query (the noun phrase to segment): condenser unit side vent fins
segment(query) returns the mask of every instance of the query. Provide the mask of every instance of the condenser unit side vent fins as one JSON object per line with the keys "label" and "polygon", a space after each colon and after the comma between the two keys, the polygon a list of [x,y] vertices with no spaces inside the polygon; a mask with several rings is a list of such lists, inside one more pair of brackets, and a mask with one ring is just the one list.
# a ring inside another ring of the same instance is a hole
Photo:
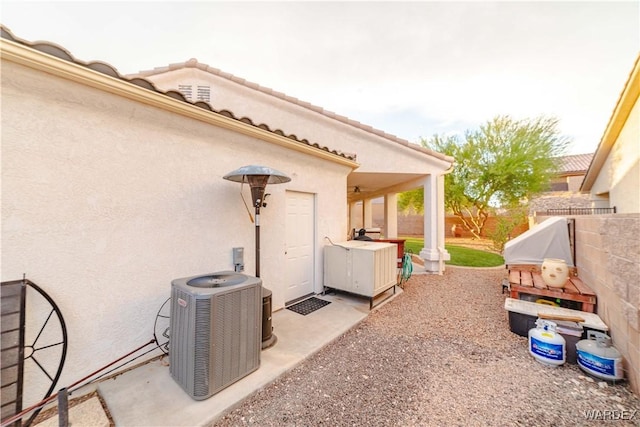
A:
{"label": "condenser unit side vent fins", "polygon": [[220,272],[211,275],[228,277],[232,280],[240,280],[238,284],[207,288],[190,286],[188,282],[203,283],[202,276],[172,280],[170,362],[170,373],[174,380],[193,398],[197,400],[206,399],[259,368],[260,362],[262,323],[262,282],[259,278],[242,275],[234,272]]}
{"label": "condenser unit side vent fins", "polygon": [[194,350],[195,362],[194,379],[195,377],[194,392],[196,396],[206,396],[209,392],[209,367],[211,339],[211,302],[207,299],[196,299],[195,334],[196,332]]}

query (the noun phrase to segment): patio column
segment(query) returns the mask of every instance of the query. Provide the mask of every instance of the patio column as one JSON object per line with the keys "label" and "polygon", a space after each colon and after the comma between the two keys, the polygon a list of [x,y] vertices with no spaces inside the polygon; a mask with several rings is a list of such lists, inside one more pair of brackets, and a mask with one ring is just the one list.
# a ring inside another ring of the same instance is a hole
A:
{"label": "patio column", "polygon": [[398,237],[398,230],[397,223],[398,225],[397,210],[398,212],[397,203],[397,193],[392,193],[384,195],[384,235],[386,239],[394,239]]}
{"label": "patio column", "polygon": [[348,230],[350,234],[351,230],[357,227],[359,223],[358,212],[359,212],[358,205],[357,207],[358,203],[357,201],[353,202],[349,202],[348,205]]}
{"label": "patio column", "polygon": [[425,178],[424,185],[424,246],[420,253],[420,257],[424,260],[425,268],[426,272],[441,274],[444,272],[444,261],[449,260],[450,256],[444,248],[444,227],[445,223],[444,196],[444,176],[438,176],[430,175]]}
{"label": "patio column", "polygon": [[438,234],[437,243],[440,255],[440,264],[438,272],[439,274],[443,274],[445,267],[445,261],[449,261],[451,258],[449,252],[445,249],[446,223],[445,194],[445,175],[439,175],[437,178],[437,204],[438,222],[437,226]]}
{"label": "patio column", "polygon": [[373,222],[373,212],[372,199],[366,199],[362,201],[363,203],[362,220],[363,228],[367,229],[372,228]]}

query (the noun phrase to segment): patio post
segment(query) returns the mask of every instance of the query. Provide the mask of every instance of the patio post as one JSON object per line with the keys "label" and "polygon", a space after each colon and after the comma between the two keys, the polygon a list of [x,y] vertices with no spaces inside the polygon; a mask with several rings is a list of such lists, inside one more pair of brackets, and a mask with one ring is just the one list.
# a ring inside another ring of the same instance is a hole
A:
{"label": "patio post", "polygon": [[419,255],[424,261],[425,269],[427,272],[440,274],[444,273],[444,261],[451,259],[444,247],[444,218],[445,214],[444,203],[444,175],[438,176],[431,174],[426,177],[423,184],[424,188],[424,246]]}
{"label": "patio post", "polygon": [[393,239],[398,237],[398,232],[397,193],[390,193],[384,195],[384,235],[386,239]]}
{"label": "patio post", "polygon": [[373,224],[373,213],[372,198],[362,200],[363,204],[362,219],[363,228],[367,229],[372,228]]}

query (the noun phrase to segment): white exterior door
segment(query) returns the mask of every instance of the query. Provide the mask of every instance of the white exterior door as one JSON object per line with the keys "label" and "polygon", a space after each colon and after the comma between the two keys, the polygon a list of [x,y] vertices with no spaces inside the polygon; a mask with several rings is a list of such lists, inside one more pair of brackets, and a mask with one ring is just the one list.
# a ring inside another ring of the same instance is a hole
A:
{"label": "white exterior door", "polygon": [[286,241],[286,268],[287,284],[285,294],[285,303],[312,293],[314,288],[313,279],[314,275],[315,207],[315,194],[287,191],[287,200]]}

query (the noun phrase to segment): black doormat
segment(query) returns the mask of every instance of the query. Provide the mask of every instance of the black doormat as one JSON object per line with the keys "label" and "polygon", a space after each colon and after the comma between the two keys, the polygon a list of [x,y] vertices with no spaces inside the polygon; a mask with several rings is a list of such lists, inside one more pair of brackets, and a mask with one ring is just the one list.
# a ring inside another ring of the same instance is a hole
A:
{"label": "black doormat", "polygon": [[307,315],[331,303],[332,302],[324,300],[314,297],[310,298],[290,306],[286,308],[288,309],[302,315]]}

